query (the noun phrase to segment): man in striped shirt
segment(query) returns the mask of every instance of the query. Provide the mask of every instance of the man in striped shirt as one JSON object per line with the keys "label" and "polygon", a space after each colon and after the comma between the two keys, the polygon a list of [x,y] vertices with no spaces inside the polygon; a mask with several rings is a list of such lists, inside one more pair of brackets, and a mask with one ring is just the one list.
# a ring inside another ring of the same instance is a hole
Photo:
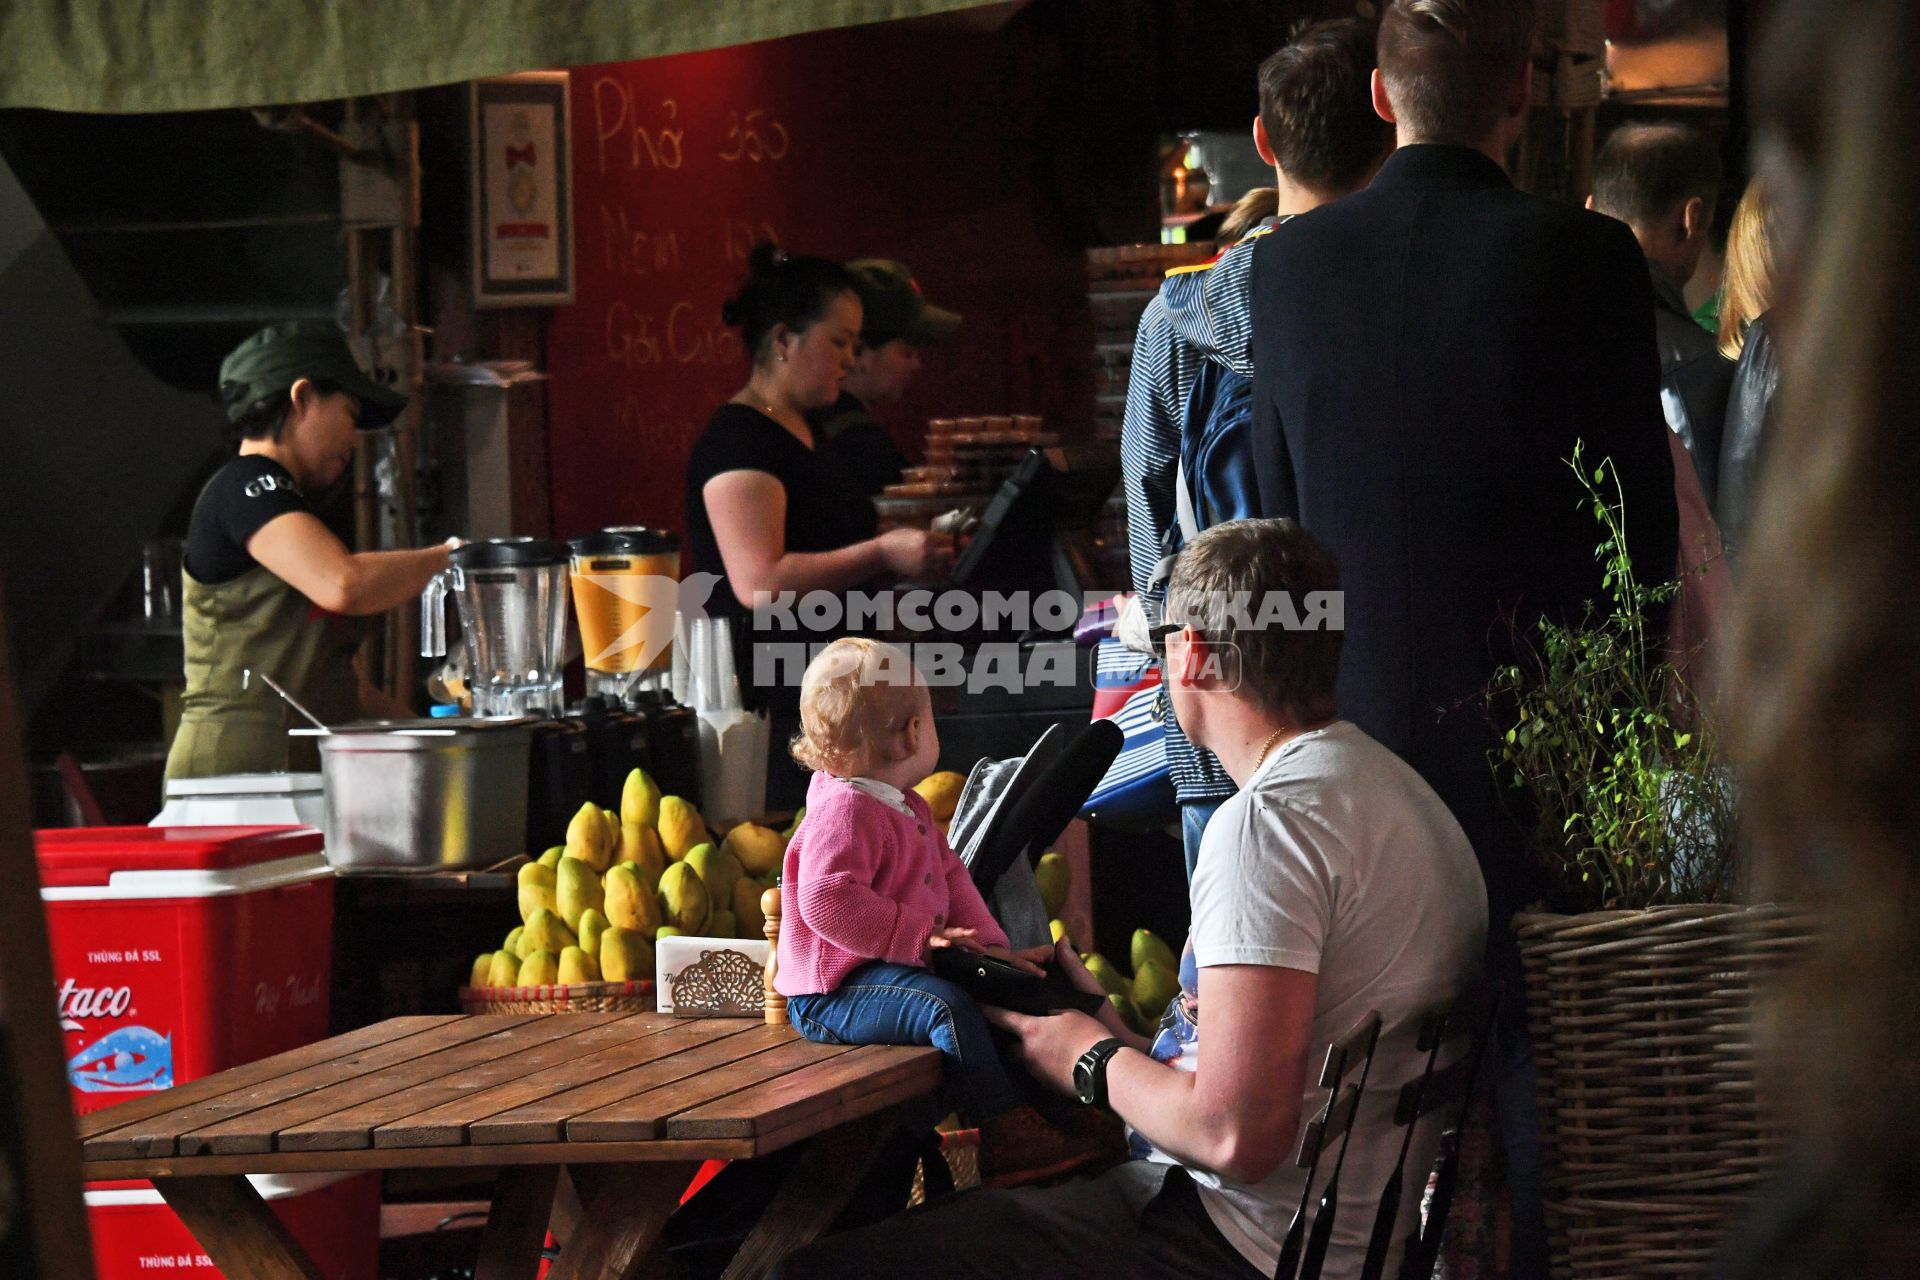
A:
{"label": "man in striped shirt", "polygon": [[[1290,218],[1364,186],[1393,147],[1393,130],[1372,108],[1370,81],[1375,62],[1373,27],[1351,18],[1304,25],[1259,70],[1259,113],[1253,122],[1253,141],[1263,160],[1275,166],[1279,203],[1277,213],[1205,267],[1177,269],[1144,312],[1136,334],[1122,434],[1122,451],[1134,590],[1156,604],[1163,587],[1152,583],[1163,536],[1175,519],[1175,478],[1187,401],[1202,359],[1215,359],[1244,376],[1252,375],[1247,350],[1251,329],[1248,281],[1254,243]],[[1236,789],[1211,753],[1192,746],[1163,707],[1169,765],[1180,806],[1187,871],[1191,878],[1208,817]]]}

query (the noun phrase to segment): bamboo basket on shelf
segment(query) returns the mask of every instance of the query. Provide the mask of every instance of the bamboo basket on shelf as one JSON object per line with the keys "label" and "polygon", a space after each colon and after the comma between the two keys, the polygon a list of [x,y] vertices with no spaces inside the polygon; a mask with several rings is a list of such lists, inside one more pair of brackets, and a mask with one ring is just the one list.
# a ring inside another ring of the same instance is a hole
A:
{"label": "bamboo basket on shelf", "polygon": [[1568,915],[1523,913],[1514,920],[1526,976],[1527,1012],[1535,1050],[1550,1245],[1555,1277],[1703,1277],[1739,1216],[1780,1157],[1781,1136],[1756,1088],[1751,1034],[1755,996],[1774,969],[1792,960],[1814,935],[1812,916],[1777,906],[1669,905]]}
{"label": "bamboo basket on shelf", "polygon": [[532,1014],[615,1012],[651,1012],[656,1009],[655,984],[652,980],[626,982],[601,982],[531,987],[462,987],[458,993],[462,1010],[469,1014],[497,1013]]}

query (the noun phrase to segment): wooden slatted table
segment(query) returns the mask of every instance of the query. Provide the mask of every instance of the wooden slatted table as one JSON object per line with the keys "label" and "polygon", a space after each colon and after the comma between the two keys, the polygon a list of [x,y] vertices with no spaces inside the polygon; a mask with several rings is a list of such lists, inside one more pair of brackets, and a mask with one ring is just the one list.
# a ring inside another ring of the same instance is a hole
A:
{"label": "wooden slatted table", "polygon": [[414,1016],[392,1020],[90,1114],[79,1121],[84,1178],[149,1178],[230,1280],[318,1280],[318,1274],[243,1175],[471,1165],[499,1169],[476,1280],[531,1280],[549,1226],[563,1246],[552,1280],[636,1276],[699,1161],[752,1158],[801,1142],[809,1143],[726,1274],[753,1277],[822,1230],[845,1203],[899,1107],[940,1088],[940,1054],[928,1048],[831,1046],[809,1043],[786,1027],[736,1019],[688,1020],[650,1014]]}

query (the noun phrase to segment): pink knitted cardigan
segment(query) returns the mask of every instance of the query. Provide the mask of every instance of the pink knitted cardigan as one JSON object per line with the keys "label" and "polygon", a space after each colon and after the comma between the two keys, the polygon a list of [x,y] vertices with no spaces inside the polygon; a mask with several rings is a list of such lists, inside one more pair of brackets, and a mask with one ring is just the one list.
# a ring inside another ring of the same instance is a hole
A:
{"label": "pink knitted cardigan", "polygon": [[906,792],[910,816],[822,771],[810,780],[805,817],[785,852],[782,875],[783,913],[778,944],[777,991],[788,996],[832,991],[855,968],[872,959],[924,967],[928,959],[928,937],[944,926],[975,928],[982,944],[1004,946],[1008,941],[918,793]]}

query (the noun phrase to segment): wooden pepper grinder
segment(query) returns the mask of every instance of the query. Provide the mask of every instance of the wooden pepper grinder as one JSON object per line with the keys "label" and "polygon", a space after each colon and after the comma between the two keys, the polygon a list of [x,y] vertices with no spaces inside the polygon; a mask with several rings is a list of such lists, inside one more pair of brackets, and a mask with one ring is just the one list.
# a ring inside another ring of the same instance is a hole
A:
{"label": "wooden pepper grinder", "polygon": [[788,1022],[785,997],[776,991],[775,982],[778,960],[777,953],[781,914],[781,890],[778,886],[766,889],[761,896],[760,903],[764,918],[763,933],[771,947],[764,970],[763,987],[763,1010],[765,1023],[769,1025],[784,1025]]}

